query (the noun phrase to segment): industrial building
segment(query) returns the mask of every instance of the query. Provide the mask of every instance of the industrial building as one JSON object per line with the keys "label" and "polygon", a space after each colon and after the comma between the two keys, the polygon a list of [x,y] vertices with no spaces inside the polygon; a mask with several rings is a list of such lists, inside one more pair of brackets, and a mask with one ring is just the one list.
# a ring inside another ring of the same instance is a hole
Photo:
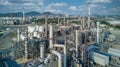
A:
{"label": "industrial building", "polygon": [[[21,23],[23,23],[23,24],[19,24],[16,25],[10,22],[10,24],[1,24],[0,27],[0,67],[120,67],[120,46],[117,46],[120,45],[120,38],[119,36],[120,34],[118,30],[111,29],[113,28],[108,29],[98,21],[96,22],[95,22],[91,19],[90,8],[90,2],[88,2],[88,17],[80,16],[82,17],[77,17],[78,19],[76,20],[80,23],[73,23],[71,22],[77,19],[72,19],[68,20],[66,16],[64,17],[57,17],[58,22],[55,24],[51,22],[49,25],[48,21],[49,17],[46,16],[44,17],[45,21],[43,25],[38,25],[34,23],[32,24],[25,24],[24,25],[25,17],[23,10],[23,16],[21,20]],[[59,20],[62,19],[64,20]]]}

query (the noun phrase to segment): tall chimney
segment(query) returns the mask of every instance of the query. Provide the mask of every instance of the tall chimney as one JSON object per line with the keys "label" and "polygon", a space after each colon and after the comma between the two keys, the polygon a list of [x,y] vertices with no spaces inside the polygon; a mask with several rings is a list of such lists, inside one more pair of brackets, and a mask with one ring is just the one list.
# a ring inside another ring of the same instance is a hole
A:
{"label": "tall chimney", "polygon": [[88,2],[88,28],[90,28],[90,4],[91,4],[90,0]]}
{"label": "tall chimney", "polygon": [[23,18],[23,24],[25,20],[25,15],[24,8],[23,6],[23,16],[22,20]]}

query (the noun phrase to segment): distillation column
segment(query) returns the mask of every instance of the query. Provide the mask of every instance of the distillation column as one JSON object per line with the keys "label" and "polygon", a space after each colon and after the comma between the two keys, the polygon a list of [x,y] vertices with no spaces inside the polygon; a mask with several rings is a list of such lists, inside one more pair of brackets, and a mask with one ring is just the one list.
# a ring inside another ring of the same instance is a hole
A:
{"label": "distillation column", "polygon": [[51,23],[50,26],[50,31],[49,36],[50,40],[49,41],[49,46],[51,50],[53,47],[53,27]]}
{"label": "distillation column", "polygon": [[100,22],[97,22],[97,43],[99,46],[99,30],[100,32],[99,28]]}
{"label": "distillation column", "polygon": [[27,47],[28,41],[28,28],[25,28],[25,58],[27,61],[28,55],[28,51]]}

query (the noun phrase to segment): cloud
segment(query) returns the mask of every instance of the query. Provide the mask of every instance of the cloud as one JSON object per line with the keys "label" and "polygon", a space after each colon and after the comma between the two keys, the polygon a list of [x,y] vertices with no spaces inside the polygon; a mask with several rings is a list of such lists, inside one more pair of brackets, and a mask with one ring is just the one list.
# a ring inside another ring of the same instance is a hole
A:
{"label": "cloud", "polygon": [[69,9],[73,11],[77,11],[77,7],[75,6],[70,6]]}
{"label": "cloud", "polygon": [[60,3],[52,3],[47,6],[51,8],[54,7],[63,7],[67,6],[67,4],[62,2]]}
{"label": "cloud", "polygon": [[12,3],[7,0],[0,0],[0,5],[12,5]]}
{"label": "cloud", "polygon": [[34,1],[35,0],[8,0],[9,2],[14,3],[20,4],[21,3],[30,3]]}
{"label": "cloud", "polygon": [[64,11],[53,9],[46,9],[45,12],[49,12],[47,11],[54,13],[62,13]]}
{"label": "cloud", "polygon": [[112,0],[92,0],[93,3],[112,3]]}

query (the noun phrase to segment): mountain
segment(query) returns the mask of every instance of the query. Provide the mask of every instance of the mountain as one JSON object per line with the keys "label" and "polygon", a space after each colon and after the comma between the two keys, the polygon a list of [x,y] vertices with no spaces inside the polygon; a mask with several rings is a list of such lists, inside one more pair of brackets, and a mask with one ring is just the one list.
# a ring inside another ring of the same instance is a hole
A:
{"label": "mountain", "polygon": [[29,12],[24,15],[28,16],[36,16],[40,15],[40,13],[33,11],[34,12]]}
{"label": "mountain", "polygon": [[47,16],[51,15],[55,15],[53,13],[49,12],[43,12],[42,15],[47,15]]}
{"label": "mountain", "polygon": [[[33,11],[31,12],[25,13],[25,16],[39,16],[43,15],[52,16],[60,16],[60,17],[65,15],[61,14],[56,14],[49,12],[45,12],[41,13]],[[22,15],[22,12],[18,12],[16,13],[12,13],[0,14],[0,17],[22,17],[23,13]]]}
{"label": "mountain", "polygon": [[[23,13],[21,12],[18,12],[14,13],[10,13],[0,14],[0,17],[12,17],[10,16],[15,17],[22,17]],[[40,15],[40,13],[33,11],[31,12],[25,13],[25,16],[36,16]]]}
{"label": "mountain", "polygon": [[10,16],[15,17],[19,17],[17,16],[21,17],[22,15],[22,13],[20,12],[16,12],[18,13],[12,13],[0,14],[0,17],[12,17]]}

